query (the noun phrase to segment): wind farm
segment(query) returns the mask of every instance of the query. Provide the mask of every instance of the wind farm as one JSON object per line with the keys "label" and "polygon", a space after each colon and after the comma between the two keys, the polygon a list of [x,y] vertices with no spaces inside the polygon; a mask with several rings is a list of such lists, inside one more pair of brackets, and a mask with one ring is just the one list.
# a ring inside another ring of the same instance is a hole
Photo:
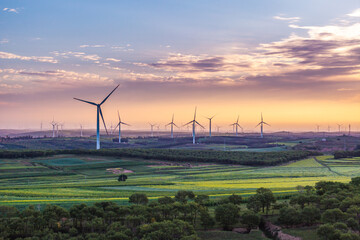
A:
{"label": "wind farm", "polygon": [[2,0],[0,7],[0,240],[97,240],[268,240],[360,240],[360,234],[360,74],[359,56],[360,48],[360,8],[357,0],[341,1],[280,1],[270,0],[248,1],[202,1],[136,1]]}

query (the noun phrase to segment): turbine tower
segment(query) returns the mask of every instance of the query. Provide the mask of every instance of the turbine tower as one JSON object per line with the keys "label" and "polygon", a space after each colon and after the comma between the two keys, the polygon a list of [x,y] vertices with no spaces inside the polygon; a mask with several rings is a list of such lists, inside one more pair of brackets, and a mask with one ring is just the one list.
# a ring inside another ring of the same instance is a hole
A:
{"label": "turbine tower", "polygon": [[151,129],[151,137],[154,137],[153,131],[153,127],[157,125],[155,124],[147,123],[150,125]]}
{"label": "turbine tower", "polygon": [[166,125],[165,126],[165,127],[169,125],[171,126],[171,138],[174,138],[173,133],[173,126],[176,126],[178,129],[178,127],[174,122],[174,113],[172,116],[172,121]]}
{"label": "turbine tower", "polygon": [[320,125],[316,125],[317,129],[318,134],[319,133]]}
{"label": "turbine tower", "polygon": [[348,134],[350,137],[351,133],[351,125],[349,123],[349,134]]}
{"label": "turbine tower", "polygon": [[243,128],[239,125],[238,120],[239,122],[239,117],[238,115],[237,121],[234,123],[229,125],[234,127],[232,128],[234,129],[235,127],[235,135],[238,136],[238,127],[240,127],[243,131]]}
{"label": "turbine tower", "polygon": [[211,117],[204,117],[207,118],[209,121],[209,137],[213,136],[212,135],[212,119],[217,115],[215,115]]}
{"label": "turbine tower", "polygon": [[93,102],[88,101],[76,98],[73,99],[80,101],[93,105],[97,107],[97,138],[96,149],[100,149],[100,126],[99,115],[101,115],[102,120],[107,134],[108,134],[106,126],[102,112],[101,107],[101,106],[110,96],[119,86],[118,84],[110,93],[102,102],[98,104]]}
{"label": "turbine tower", "polygon": [[51,124],[53,129],[52,138],[55,138],[55,127],[57,124],[54,120],[53,118],[53,121],[49,124]]}
{"label": "turbine tower", "polygon": [[195,141],[195,132],[196,124],[197,124],[204,129],[204,128],[201,124],[196,121],[196,113],[197,107],[195,107],[194,119],[183,126],[185,126],[191,124],[192,124],[192,130],[193,144],[197,143]]}
{"label": "turbine tower", "polygon": [[80,125],[80,136],[82,139],[83,135],[83,127],[81,123]]}
{"label": "turbine tower", "polygon": [[338,126],[338,130],[340,134],[341,132],[341,126],[344,124],[337,124]]}
{"label": "turbine tower", "polygon": [[121,143],[121,124],[125,125],[130,126],[130,125],[126,123],[121,121],[121,118],[118,110],[118,121],[119,119],[118,125],[114,128],[114,132],[118,126],[119,128],[119,143]]}
{"label": "turbine tower", "polygon": [[256,125],[256,127],[260,125],[261,129],[261,138],[263,138],[263,126],[264,124],[270,126],[269,124],[263,121],[263,116],[261,112],[261,122],[257,124],[259,125]]}

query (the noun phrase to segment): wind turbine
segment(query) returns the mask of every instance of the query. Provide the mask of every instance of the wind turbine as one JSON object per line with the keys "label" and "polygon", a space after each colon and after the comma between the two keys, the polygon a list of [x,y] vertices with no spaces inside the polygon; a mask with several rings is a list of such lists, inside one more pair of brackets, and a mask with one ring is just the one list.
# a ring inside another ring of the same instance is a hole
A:
{"label": "wind turbine", "polygon": [[212,126],[211,122],[212,124],[212,120],[216,115],[211,116],[213,117],[204,117],[207,118],[209,121],[209,137],[211,137],[211,133],[213,132],[211,132],[212,128],[211,126]]}
{"label": "wind turbine", "polygon": [[165,126],[165,127],[169,125],[171,126],[171,138],[174,138],[173,133],[173,126],[176,126],[178,129],[178,127],[174,122],[174,113],[172,116],[172,121],[166,125]]}
{"label": "wind turbine", "polygon": [[351,125],[349,123],[349,137],[351,134]]}
{"label": "wind turbine", "polygon": [[237,137],[238,135],[238,127],[240,127],[243,131],[243,128],[239,125],[238,120],[239,122],[239,117],[238,115],[237,121],[234,123],[229,125],[234,127],[232,128],[235,128],[235,133]]}
{"label": "wind turbine", "polygon": [[154,137],[153,131],[153,127],[157,125],[155,124],[147,123],[150,125],[151,129],[151,137]]}
{"label": "wind turbine", "polygon": [[197,107],[195,107],[194,119],[183,126],[185,126],[191,124],[192,124],[192,130],[193,144],[195,144],[195,132],[196,124],[197,124],[204,129],[204,128],[201,124],[196,121],[196,113]]}
{"label": "wind turbine", "polygon": [[93,102],[88,101],[76,98],[73,99],[80,101],[93,105],[97,107],[97,138],[96,149],[100,149],[100,126],[99,115],[101,115],[102,120],[107,134],[108,134],[106,126],[102,112],[101,107],[101,106],[109,97],[119,86],[118,84],[110,93],[102,102],[98,104]]}
{"label": "wind turbine", "polygon": [[338,130],[340,134],[341,132],[341,126],[344,124],[337,124],[338,126]]}
{"label": "wind turbine", "polygon": [[53,131],[52,138],[55,138],[55,127],[57,124],[54,120],[53,118],[53,120],[50,124],[52,125]]}
{"label": "wind turbine", "polygon": [[319,132],[320,125],[316,125],[317,129],[318,134]]}
{"label": "wind turbine", "polygon": [[121,121],[121,118],[118,110],[118,121],[119,119],[118,125],[114,128],[114,132],[118,126],[119,128],[119,143],[121,143],[121,124],[125,125],[130,126],[130,125],[126,123]]}
{"label": "wind turbine", "polygon": [[83,126],[84,125],[80,124],[80,136],[82,139],[83,135]]}
{"label": "wind turbine", "polygon": [[261,127],[261,138],[263,138],[263,126],[264,124],[270,126],[269,124],[263,121],[263,116],[261,112],[261,122],[257,124],[259,125],[256,125],[256,127],[260,125]]}

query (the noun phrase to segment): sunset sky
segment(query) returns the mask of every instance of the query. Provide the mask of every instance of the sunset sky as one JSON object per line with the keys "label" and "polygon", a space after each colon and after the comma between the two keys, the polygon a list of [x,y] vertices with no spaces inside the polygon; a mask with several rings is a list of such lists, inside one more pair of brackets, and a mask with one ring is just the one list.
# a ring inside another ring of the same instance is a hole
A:
{"label": "sunset sky", "polygon": [[64,122],[66,128],[77,128],[81,122],[88,128],[95,128],[96,107],[73,100],[73,97],[99,102],[119,83],[119,88],[103,106],[104,117],[108,125],[117,121],[117,109],[125,122],[132,124],[131,129],[146,129],[148,122],[163,124],[170,122],[174,112],[176,124],[181,125],[192,119],[195,106],[198,106],[198,121],[207,126],[207,120],[203,117],[216,114],[213,126],[220,125],[224,130],[240,116],[239,121],[246,131],[258,131],[255,127],[263,112],[265,121],[272,125],[267,131],[292,130],[314,130],[316,124],[321,125],[320,130],[326,130],[329,124],[335,131],[336,123],[351,124],[356,131],[360,129],[360,0],[305,0],[301,1],[275,0],[242,1],[236,0],[128,0],[121,1],[19,0],[1,0],[0,8],[0,128],[40,129],[40,122],[44,122],[44,128],[50,128],[50,120]]}

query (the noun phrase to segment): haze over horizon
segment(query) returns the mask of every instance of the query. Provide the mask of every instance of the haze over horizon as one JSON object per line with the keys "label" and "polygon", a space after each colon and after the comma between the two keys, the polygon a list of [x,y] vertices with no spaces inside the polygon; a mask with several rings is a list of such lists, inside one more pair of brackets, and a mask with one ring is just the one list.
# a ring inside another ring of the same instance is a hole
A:
{"label": "haze over horizon", "polygon": [[218,114],[213,121],[213,130],[218,125],[230,129],[229,125],[240,115],[239,123],[246,129],[256,131],[255,126],[260,120],[260,113],[264,113],[264,120],[272,125],[264,131],[298,130],[315,130],[315,124],[321,125],[320,131],[327,130],[328,124],[335,131],[336,123],[351,124],[354,131],[359,130],[360,84],[360,6],[358,0],[340,1],[309,1],[263,0],[254,2],[246,1],[213,1],[209,0],[189,1],[79,1],[35,1],[5,0],[0,2],[0,113],[0,128],[33,129],[39,128],[41,120],[47,130],[54,116],[56,121],[65,122],[65,127],[74,128],[82,123],[88,128],[95,128],[96,112],[94,107],[75,101],[74,97],[96,102],[101,100],[119,83],[119,88],[102,107],[107,125],[116,123],[118,110],[126,122],[132,125],[131,129],[145,129],[148,122],[167,124],[174,112],[176,124],[188,123],[193,117],[194,107],[198,106],[198,121],[207,126],[207,120],[203,117]]}

